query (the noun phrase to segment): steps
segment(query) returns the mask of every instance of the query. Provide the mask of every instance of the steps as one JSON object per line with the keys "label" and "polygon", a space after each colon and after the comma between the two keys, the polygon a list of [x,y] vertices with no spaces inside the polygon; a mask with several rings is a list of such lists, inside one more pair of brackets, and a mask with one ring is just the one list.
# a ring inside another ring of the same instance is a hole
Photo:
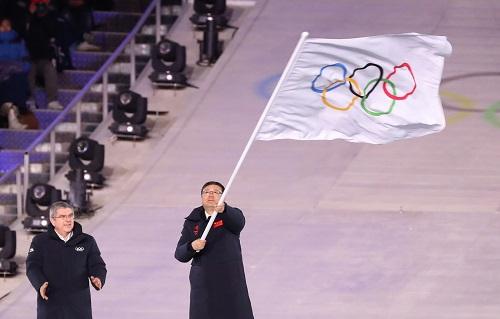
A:
{"label": "steps", "polygon": [[[116,2],[114,11],[94,11],[94,18],[96,26],[93,32],[93,43],[99,46],[101,50],[93,52],[71,51],[74,70],[66,70],[58,75],[59,90],[58,95],[59,102],[64,106],[68,105],[118,47],[138,21],[151,0],[121,0]],[[0,130],[0,176],[10,169],[22,163],[24,151],[59,115],[60,111],[47,109],[46,95],[43,89],[38,87],[34,95],[37,107],[34,112],[40,123],[40,130],[19,131],[15,130]],[[90,135],[103,119],[102,108],[102,85],[99,79],[84,96],[80,102],[83,135]],[[119,91],[129,87],[130,79],[130,46],[117,59],[108,71],[108,109],[112,108],[114,98]],[[136,66],[134,71],[139,75],[148,62],[152,46],[155,42],[154,29],[155,18],[151,15],[136,37],[134,49]],[[76,124],[76,111],[72,111],[56,129],[56,172],[67,160],[67,151],[71,141],[75,138]],[[50,145],[48,140],[38,146],[30,156],[30,184],[49,181],[49,167]],[[16,198],[17,188],[15,184],[15,173],[0,186],[0,223],[9,223],[14,220],[16,213]],[[175,22],[176,17],[166,5],[176,1],[163,1],[161,21],[163,34]]]}

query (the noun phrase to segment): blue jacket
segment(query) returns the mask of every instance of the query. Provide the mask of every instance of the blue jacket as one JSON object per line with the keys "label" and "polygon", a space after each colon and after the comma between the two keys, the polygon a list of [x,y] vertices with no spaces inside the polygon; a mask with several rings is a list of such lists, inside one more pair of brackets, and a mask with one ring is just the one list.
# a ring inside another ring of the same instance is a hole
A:
{"label": "blue jacket", "polygon": [[0,62],[18,62],[22,63],[22,68],[23,72],[28,72],[30,68],[29,58],[27,50],[24,42],[14,30],[7,32],[0,32]]}
{"label": "blue jacket", "polygon": [[230,206],[226,204],[224,212],[217,215],[211,230],[208,235],[205,248],[199,252],[194,251],[191,244],[195,239],[200,238],[208,222],[205,217],[203,206],[194,209],[190,215],[186,218],[175,253],[175,258],[183,263],[192,260],[190,275],[191,290],[190,299],[190,319],[253,319],[253,314],[246,283],[239,236],[245,224],[245,219],[241,210]]}

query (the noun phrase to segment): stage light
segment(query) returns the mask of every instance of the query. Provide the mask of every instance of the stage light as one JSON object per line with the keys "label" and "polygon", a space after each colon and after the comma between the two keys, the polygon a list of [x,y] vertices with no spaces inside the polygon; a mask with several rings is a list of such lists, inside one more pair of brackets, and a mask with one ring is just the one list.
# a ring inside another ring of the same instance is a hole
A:
{"label": "stage light", "polygon": [[66,175],[69,181],[74,181],[76,178],[75,171],[80,169],[83,173],[83,177],[89,187],[96,188],[102,187],[104,183],[104,178],[101,173],[104,166],[104,162],[105,150],[104,145],[100,144],[96,141],[87,137],[80,137],[72,142],[69,149],[69,165],[71,169]]}
{"label": "stage light", "polygon": [[142,139],[145,138],[148,131],[144,124],[147,117],[147,99],[136,93],[130,90],[125,90],[118,94],[112,113],[112,116],[114,121],[109,128],[117,137],[124,138]]}
{"label": "stage light", "polygon": [[68,201],[75,209],[75,213],[78,215],[84,214],[92,212],[90,201],[90,194],[87,190],[88,183],[85,179],[85,174],[83,169],[74,169],[74,179],[70,181],[70,189],[68,194]]}
{"label": "stage light", "polygon": [[155,45],[153,49],[152,60],[153,73],[149,77],[153,83],[160,86],[175,87],[185,87],[187,84],[187,79],[184,73],[186,65],[186,48],[173,41],[165,39]]}
{"label": "stage light", "polygon": [[16,232],[12,230],[8,227],[4,225],[0,225],[0,274],[4,276],[11,276],[16,274],[18,266],[16,262],[10,259],[15,258],[16,252]]}
{"label": "stage light", "polygon": [[37,183],[30,187],[27,192],[25,205],[25,209],[27,216],[22,222],[25,229],[33,232],[46,231],[47,229],[49,217],[49,208],[52,203],[62,199],[62,192],[50,184]]}
{"label": "stage light", "polygon": [[208,16],[212,18],[216,21],[216,25],[223,28],[227,25],[228,20],[226,16],[226,0],[195,0],[193,4],[193,8],[195,12],[190,18],[190,20],[196,28],[200,29],[204,29],[207,25]]}
{"label": "stage light", "polygon": [[213,17],[209,16],[207,19],[206,26],[203,33],[203,40],[199,42],[199,59],[197,62],[198,65],[204,66],[208,66],[214,64],[220,55],[222,51],[222,43],[218,39],[217,22]]}

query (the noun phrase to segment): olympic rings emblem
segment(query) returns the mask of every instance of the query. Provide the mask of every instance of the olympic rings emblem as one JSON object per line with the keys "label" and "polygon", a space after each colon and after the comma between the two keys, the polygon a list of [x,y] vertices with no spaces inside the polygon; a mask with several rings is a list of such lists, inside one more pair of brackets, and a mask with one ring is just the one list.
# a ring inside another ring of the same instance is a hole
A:
{"label": "olympic rings emblem", "polygon": [[[315,77],[311,83],[311,91],[321,94],[321,100],[324,105],[333,109],[341,111],[347,111],[352,108],[357,100],[361,99],[360,104],[361,108],[368,114],[373,116],[377,116],[389,114],[393,111],[396,101],[401,101],[405,100],[415,92],[417,85],[413,71],[409,63],[405,62],[399,65],[395,66],[385,79],[383,69],[380,65],[373,63],[368,63],[363,67],[355,68],[351,74],[347,76],[347,69],[345,65],[341,63],[336,63],[324,66],[320,70],[319,74]],[[392,100],[386,111],[379,111],[369,107],[366,102],[371,94],[378,86],[382,81],[382,90],[387,97]],[[342,86],[349,86],[349,90],[354,96],[346,106],[338,106],[329,101],[326,94]],[[398,69],[406,69],[411,76],[412,84],[410,88],[403,94],[397,95],[397,85],[391,79],[398,71]],[[367,83],[362,90],[355,78],[356,72],[361,72],[369,68],[375,68],[378,72],[378,76]],[[342,79],[337,78],[327,79],[327,85],[318,86],[318,82],[325,79],[323,72],[330,68],[338,68],[342,76]]]}

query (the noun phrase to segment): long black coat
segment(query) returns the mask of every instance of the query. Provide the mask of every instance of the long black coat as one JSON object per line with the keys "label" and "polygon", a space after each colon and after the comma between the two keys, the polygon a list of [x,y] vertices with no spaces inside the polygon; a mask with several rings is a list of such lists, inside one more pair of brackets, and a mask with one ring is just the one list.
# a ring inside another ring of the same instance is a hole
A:
{"label": "long black coat", "polygon": [[[90,276],[98,277],[104,286],[107,270],[95,240],[92,236],[82,232],[81,224],[75,222],[72,238],[66,243],[59,238],[51,224],[47,233],[40,234],[34,237],[31,244],[26,262],[27,266],[27,276],[37,293],[37,319],[92,319],[89,279]],[[47,295],[49,300],[42,299],[39,293],[40,288],[45,281],[49,283]]]}
{"label": "long black coat", "polygon": [[208,222],[202,206],[194,209],[184,222],[182,233],[175,252],[175,258],[182,262],[187,262],[192,259],[190,275],[191,292],[190,299],[190,319],[253,319],[253,314],[247,288],[242,258],[239,235],[245,225],[245,219],[241,210],[226,205],[225,212],[218,214],[208,235],[205,248],[199,252],[193,250],[191,244],[195,239],[200,238]]}

